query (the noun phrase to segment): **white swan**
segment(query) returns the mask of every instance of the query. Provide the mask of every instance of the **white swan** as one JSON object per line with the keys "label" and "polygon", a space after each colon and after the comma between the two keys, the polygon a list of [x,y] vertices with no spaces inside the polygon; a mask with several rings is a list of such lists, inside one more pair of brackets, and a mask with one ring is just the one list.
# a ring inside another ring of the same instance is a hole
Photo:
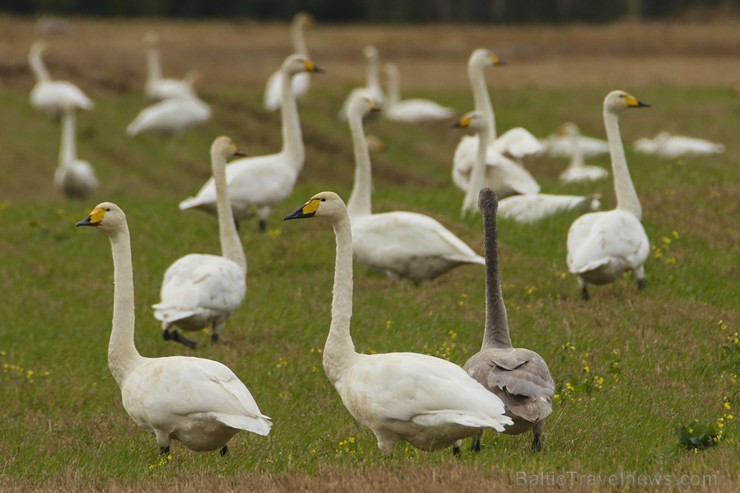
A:
{"label": "white swan", "polygon": [[[513,419],[514,424],[503,431],[507,434],[519,434],[531,429],[534,436],[531,448],[536,451],[542,450],[541,436],[546,417],[551,414],[555,385],[546,363],[540,355],[528,349],[513,347],[509,332],[506,308],[503,299],[499,270],[496,221],[497,207],[495,192],[490,189],[482,189],[479,195],[479,205],[484,225],[486,265],[486,293],[485,326],[482,348],[479,352],[469,358],[464,367],[468,374],[500,398],[504,403],[507,415]],[[480,450],[481,432],[473,439],[472,450]]]}
{"label": "white swan", "polygon": [[[500,136],[496,134],[495,117],[485,79],[484,68],[502,64],[501,60],[489,50],[477,49],[471,55],[468,62],[468,72],[475,103],[475,110],[483,115],[490,131],[486,157],[487,169],[485,175],[485,184],[495,189],[500,197],[516,194],[527,194],[539,192],[540,188],[537,182],[527,170],[518,161],[527,156],[539,153],[543,147],[532,134],[522,127],[512,128]],[[478,152],[478,139],[474,136],[464,136],[456,148],[453,160],[452,180],[458,188],[467,192],[471,172]]]}
{"label": "white swan", "polygon": [[179,259],[170,266],[165,273],[161,291],[161,301],[153,306],[155,318],[162,322],[164,340],[172,339],[194,348],[196,344],[175,331],[168,330],[173,326],[193,331],[212,326],[212,341],[217,341],[229,317],[243,303],[246,293],[247,260],[235,224],[229,200],[225,174],[226,159],[236,155],[244,155],[228,137],[217,137],[211,147],[211,166],[216,189],[220,244],[222,252],[221,256],[205,254],[189,254]]}
{"label": "white swan", "polygon": [[584,151],[580,139],[582,138],[579,133],[578,127],[572,123],[567,123],[560,127],[566,139],[569,139],[570,143],[571,161],[567,169],[560,174],[560,181],[564,183],[572,183],[584,181],[594,181],[608,177],[608,171],[601,167],[584,164]]}
{"label": "white swan", "polygon": [[198,77],[197,72],[193,71],[189,72],[182,80],[169,78],[163,78],[159,51],[158,46],[159,36],[154,32],[148,32],[145,36],[144,40],[147,47],[146,59],[147,63],[147,76],[145,86],[145,95],[148,100],[153,101],[158,101],[173,98],[190,98],[197,97],[194,86],[195,82]]}
{"label": "white swan", "polygon": [[632,270],[641,290],[645,285],[644,263],[650,251],[649,240],[641,223],[642,208],[629,173],[619,129],[618,115],[628,108],[650,106],[625,92],[617,90],[609,93],[604,100],[603,109],[603,117],[610,149],[613,176],[617,205],[616,209],[610,211],[589,213],[578,218],[570,227],[567,239],[567,262],[570,272],[577,276],[583,299],[587,300],[589,296],[587,285],[611,283],[620,278],[624,271]]}
{"label": "white swan", "polygon": [[392,279],[407,278],[415,282],[434,278],[458,266],[465,264],[484,264],[484,259],[478,255],[466,244],[436,220],[423,214],[400,211],[373,214],[371,203],[371,163],[362,123],[362,117],[371,110],[379,108],[371,100],[360,94],[354,96],[349,106],[349,124],[352,136],[355,158],[355,177],[353,190],[347,208],[351,219],[354,255],[358,262],[385,273]]}
{"label": "white swan", "polygon": [[43,62],[42,54],[47,44],[43,41],[35,41],[29,50],[28,61],[34,74],[36,82],[30,94],[30,101],[33,106],[54,116],[58,115],[62,105],[89,110],[94,107],[93,102],[75,85],[67,81],[58,81],[52,80]]}
{"label": "white swan", "polygon": [[270,418],[262,414],[248,389],[229,368],[218,362],[206,359],[180,356],[149,358],[139,355],[134,343],[135,311],[133,273],[129,232],[125,215],[116,204],[105,202],[96,206],[87,218],[79,222],[76,226],[93,226],[104,232],[110,238],[114,268],[114,290],[112,330],[108,350],[109,368],[121,391],[124,409],[138,425],[154,433],[162,454],[169,453],[171,440],[178,440],[193,451],[221,450],[222,455],[228,452],[227,441],[240,430],[250,431],[261,435],[268,435],[271,425]]}
{"label": "white swan", "polygon": [[331,222],[336,236],[336,259],[330,331],[323,350],[323,365],[328,378],[338,392],[345,407],[359,423],[369,428],[375,434],[379,448],[386,453],[392,453],[397,442],[403,439],[418,449],[430,451],[445,447],[480,430],[489,428],[501,431],[513,421],[504,414],[504,407],[501,400],[473,379],[460,367],[448,361],[431,356],[413,353],[357,354],[350,333],[350,320],[352,315],[353,269],[352,235],[349,217],[344,202],[334,192],[322,192],[312,197],[308,202],[285,219],[316,217]]}
{"label": "white swan", "polygon": [[210,120],[211,116],[211,110],[210,106],[196,97],[180,97],[182,98],[165,99],[155,103],[143,109],[128,126],[126,131],[129,136],[133,137],[143,132],[156,132],[171,133],[177,136],[183,135],[187,130]]}
{"label": "white swan", "polygon": [[674,135],[666,131],[658,133],[654,139],[643,138],[637,139],[633,144],[633,149],[637,152],[655,155],[661,158],[668,159],[674,159],[686,156],[695,155],[711,155],[722,154],[726,147],[722,144],[703,139],[678,135]]}
{"label": "white swan", "polygon": [[[303,12],[298,12],[293,18],[291,25],[291,38],[293,46],[293,52],[302,55],[307,58],[311,58],[309,52],[305,38],[304,32],[304,28],[312,25],[314,21],[310,14]],[[277,109],[281,106],[282,102],[281,87],[282,89],[282,72],[279,67],[268,79],[265,89],[264,99],[263,103],[266,110],[273,111]],[[301,73],[293,76],[292,83],[292,89],[293,93],[297,99],[301,99],[309,89],[310,85],[310,76],[306,73]]]}
{"label": "white swan", "polygon": [[[572,157],[576,148],[581,152],[583,158],[595,157],[609,152],[608,142],[604,140],[582,135],[580,134],[580,130],[576,124],[572,122],[566,122],[560,126],[556,132],[548,136],[540,141],[543,146],[543,152],[551,157]],[[575,139],[576,144],[572,143]]]}
{"label": "white swan", "polygon": [[348,117],[348,111],[350,102],[356,95],[361,94],[367,97],[381,107],[385,101],[385,97],[380,84],[379,77],[379,54],[377,49],[373,46],[368,45],[363,50],[363,55],[366,60],[366,86],[353,88],[345,99],[339,114],[339,120],[346,120]]}
{"label": "white swan", "polygon": [[400,99],[400,74],[396,65],[391,63],[387,63],[384,68],[387,77],[388,85],[388,100],[383,112],[385,117],[392,120],[415,123],[425,121],[447,119],[454,116],[454,109],[443,106],[433,101],[419,98],[403,100]]}
{"label": "white swan", "polygon": [[[237,221],[251,216],[256,207],[261,231],[265,231],[267,218],[272,207],[286,198],[292,192],[296,179],[304,164],[305,151],[295,97],[291,91],[290,78],[299,73],[324,71],[302,55],[294,54],[285,59],[281,69],[284,75],[282,91],[284,100],[281,109],[283,148],[278,154],[246,158],[232,162],[226,167],[226,175],[234,217]],[[196,208],[212,213],[216,212],[216,194],[212,177],[201,188],[195,196],[184,200],[178,205],[181,210]]]}
{"label": "white swan", "polygon": [[[501,200],[498,205],[498,213],[502,217],[525,223],[535,222],[551,215],[580,207],[587,211],[600,208],[600,203],[597,195],[582,196],[560,195],[534,193],[532,194],[510,196]],[[486,143],[490,132],[485,115],[477,111],[472,111],[460,118],[453,126],[460,128],[469,128],[477,131],[478,151],[468,185],[462,208],[462,214],[477,211],[475,199],[480,190],[486,186],[485,181],[487,148]]]}
{"label": "white swan", "polygon": [[59,154],[58,166],[55,172],[54,179],[55,188],[68,197],[75,198],[85,198],[96,190],[99,184],[94,170],[89,162],[78,159],[76,149],[76,120],[75,107],[65,104],[61,105],[60,109],[62,113],[62,131]]}

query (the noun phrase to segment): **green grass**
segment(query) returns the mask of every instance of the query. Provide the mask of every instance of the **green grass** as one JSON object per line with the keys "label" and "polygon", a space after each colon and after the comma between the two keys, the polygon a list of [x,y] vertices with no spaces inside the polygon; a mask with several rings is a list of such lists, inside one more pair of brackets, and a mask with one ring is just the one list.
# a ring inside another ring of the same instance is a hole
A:
{"label": "green grass", "polygon": [[[112,266],[108,240],[100,233],[73,227],[101,200],[115,201],[126,211],[132,235],[137,303],[137,346],[144,356],[161,356],[187,353],[181,346],[163,342],[152,311],[166,266],[188,252],[218,252],[216,221],[202,213],[177,211],[177,201],[195,192],[209,172],[208,148],[213,137],[226,133],[252,155],[278,150],[278,116],[261,113],[259,93],[215,86],[205,95],[214,105],[214,122],[177,140],[147,134],[130,141],[122,131],[141,103],[139,96],[110,93],[98,98],[95,111],[79,115],[78,153],[95,166],[103,186],[92,200],[65,202],[51,187],[58,142],[58,125],[31,111],[25,92],[10,90],[0,94],[3,159],[0,176],[5,192],[0,209],[0,343],[2,423],[0,488],[88,489],[117,485],[123,488],[226,484],[235,477],[260,485],[279,474],[311,485],[311,477],[353,478],[436,469],[456,478],[458,468],[505,485],[513,482],[517,472],[535,473],[717,475],[720,487],[730,491],[737,478],[737,426],[727,419],[723,439],[714,448],[688,453],[678,447],[677,427],[694,419],[713,422],[738,408],[738,350],[727,334],[738,330],[738,198],[740,194],[737,103],[724,89],[644,88],[633,93],[654,107],[626,113],[621,122],[626,143],[665,128],[728,143],[724,156],[669,162],[626,153],[645,211],[644,224],[655,248],[647,263],[648,289],[640,294],[631,278],[592,291],[592,301],[583,303],[565,264],[565,235],[576,214],[567,214],[532,225],[500,223],[502,278],[514,344],[538,351],[547,361],[558,387],[558,398],[546,426],[544,453],[529,453],[530,435],[511,437],[486,433],[481,454],[464,453],[458,462],[446,451],[425,454],[400,444],[391,460],[382,456],[371,433],[355,424],[323,373],[320,353],[329,325],[334,249],[331,227],[317,221],[283,223],[280,219],[314,193],[329,188],[348,198],[353,171],[348,129],[333,118],[344,93],[338,88],[313,90],[300,110],[308,153],[305,169],[292,197],[273,211],[268,235],[259,235],[251,222],[241,230],[249,265],[247,300],[229,322],[221,343],[212,346],[203,332],[196,355],[224,362],[247,384],[264,413],[275,420],[269,439],[241,432],[230,442],[231,457],[193,453],[175,443],[172,462],[161,463],[154,438],[134,424],[121,407],[119,391],[108,370],[106,356],[112,305]],[[358,351],[416,351],[445,356],[460,364],[479,348],[483,322],[483,270],[466,266],[424,284],[393,283],[356,265],[353,334]],[[440,124],[415,127],[373,119],[366,128],[386,141],[387,151],[374,157],[374,210],[407,209],[431,214],[482,253],[481,219],[459,217],[462,195],[449,180],[452,153],[460,134]],[[499,129],[522,125],[543,136],[564,120],[576,120],[587,135],[603,135],[600,116],[604,88],[539,90],[531,87],[494,93]],[[542,158],[528,165],[547,193],[601,192],[605,209],[615,205],[610,181],[563,187],[556,180],[565,163]],[[465,112],[472,103],[467,91],[426,94]]]}

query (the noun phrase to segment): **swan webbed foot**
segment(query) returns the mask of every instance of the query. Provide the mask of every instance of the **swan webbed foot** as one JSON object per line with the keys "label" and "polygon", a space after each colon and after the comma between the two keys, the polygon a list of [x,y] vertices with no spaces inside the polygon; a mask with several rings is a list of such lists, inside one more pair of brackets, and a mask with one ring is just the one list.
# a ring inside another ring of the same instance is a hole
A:
{"label": "swan webbed foot", "polygon": [[470,451],[475,452],[480,452],[481,448],[481,442],[480,438],[474,437],[471,441]]}
{"label": "swan webbed foot", "polygon": [[162,455],[166,456],[170,454],[170,447],[168,446],[161,446],[160,449],[160,455]]}
{"label": "swan webbed foot", "polygon": [[586,284],[584,284],[581,288],[581,296],[582,300],[587,301],[590,299],[590,295]]}
{"label": "swan webbed foot", "polygon": [[267,230],[267,225],[266,220],[260,219],[259,222],[259,229],[260,233],[265,233]]}
{"label": "swan webbed foot", "polygon": [[643,278],[638,278],[637,281],[638,290],[643,291],[646,287],[646,280]]}
{"label": "swan webbed foot", "polygon": [[192,349],[196,348],[197,344],[196,342],[187,338],[175,330],[171,331],[169,330],[163,330],[163,338],[165,341],[172,340],[180,343]]}
{"label": "swan webbed foot", "polygon": [[229,454],[229,450],[227,445],[224,445],[220,450],[219,452],[222,457],[223,457]]}

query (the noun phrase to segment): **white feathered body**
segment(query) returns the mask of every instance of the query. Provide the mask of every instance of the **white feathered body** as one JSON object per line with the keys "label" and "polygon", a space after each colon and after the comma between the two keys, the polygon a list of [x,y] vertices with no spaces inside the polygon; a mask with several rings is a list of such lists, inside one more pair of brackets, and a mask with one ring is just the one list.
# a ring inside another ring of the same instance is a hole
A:
{"label": "white feathered body", "polygon": [[567,262],[570,272],[593,284],[606,284],[618,279],[625,271],[635,269],[643,265],[649,255],[650,247],[649,240],[642,224],[633,214],[617,209],[612,211],[588,213],[578,218],[572,225],[568,233],[567,244]]}
{"label": "white feathered body", "polygon": [[498,216],[524,223],[532,223],[552,215],[581,207],[586,211],[597,210],[600,206],[600,201],[594,196],[583,196],[540,194],[510,196],[499,201],[498,210]]}
{"label": "white feathered body", "polygon": [[[572,157],[574,152],[573,145],[573,136],[552,135],[540,141],[543,147],[544,153],[551,157]],[[608,141],[587,136],[579,135],[575,137],[579,148],[584,158],[593,157],[609,153]]]}
{"label": "white feathered body", "polygon": [[403,440],[422,450],[431,451],[446,447],[485,428],[503,431],[505,425],[511,424],[511,420],[503,415],[504,407],[502,401],[466,374],[463,369],[452,363],[435,357],[414,353],[387,353],[371,355],[360,354],[352,365],[343,372],[340,378],[333,383],[345,406],[356,420],[373,431],[378,439],[378,445],[384,452],[391,452],[396,441]]}
{"label": "white feathered body", "polygon": [[[299,173],[295,167],[286,161],[285,154],[279,153],[271,155],[247,158],[233,161],[226,166],[226,177],[234,218],[238,221],[252,216],[255,212],[254,208],[272,207],[285,199],[291,194]],[[196,195],[181,202],[179,206],[181,210],[193,208],[202,209],[212,213],[216,213],[216,193],[213,178],[209,178]]]}
{"label": "white feathered body", "polygon": [[581,165],[579,166],[571,166],[561,173],[560,177],[560,181],[564,183],[575,183],[585,181],[594,181],[603,179],[609,176],[609,172],[605,169],[598,166],[588,165]]}
{"label": "white feathered body", "polygon": [[99,184],[94,169],[89,162],[82,160],[75,160],[75,161],[56,170],[54,177],[54,181],[56,188],[66,196],[73,198],[84,198],[88,196],[97,189]]}
{"label": "white feathered body", "polygon": [[[277,110],[282,104],[281,92],[282,82],[282,72],[278,68],[269,78],[266,87],[264,98],[264,107],[269,111]],[[310,86],[310,75],[306,73],[300,73],[293,76],[291,83],[292,92],[297,99],[301,99],[307,92]]]}
{"label": "white feathered body", "polygon": [[143,358],[142,362],[126,375],[121,383],[122,399],[125,410],[138,425],[155,433],[159,442],[168,444],[169,440],[159,440],[165,437],[178,440],[193,451],[209,451],[221,448],[241,429],[262,435],[268,435],[271,425],[269,418],[261,414],[260,410],[248,389],[228,367],[215,361],[199,358],[175,356],[160,358]]}
{"label": "white feathered body", "polygon": [[66,106],[91,110],[94,106],[93,102],[86,96],[82,90],[70,82],[64,81],[49,81],[38,82],[33,88],[30,94],[30,99],[32,106],[39,109],[54,115],[58,114],[62,106]]}
{"label": "white feathered body", "polygon": [[354,255],[357,261],[374,269],[384,272],[391,278],[408,278],[415,282],[436,277],[462,264],[471,263],[485,265],[484,259],[478,255],[466,244],[435,219],[418,213],[397,211],[393,212],[355,216],[351,218],[352,236]]}
{"label": "white feathered body", "polygon": [[152,307],[155,309],[154,316],[163,323],[165,329],[174,325],[186,330],[198,330],[211,325],[218,321],[225,321],[242,303],[246,294],[246,274],[237,263],[221,256],[202,254],[189,254],[177,260],[166,270],[161,290],[161,301]]}
{"label": "white feathered body", "polygon": [[151,101],[160,101],[169,99],[192,98],[197,98],[193,85],[189,81],[167,78],[154,80],[148,81],[145,88],[145,96]]}
{"label": "white feathered body", "polygon": [[384,115],[388,118],[392,120],[416,123],[426,121],[438,120],[451,118],[454,114],[454,109],[443,106],[433,101],[424,99],[415,98],[395,102],[385,110]]}
{"label": "white feathered body", "polygon": [[134,120],[127,128],[127,135],[134,136],[143,132],[168,132],[178,135],[193,127],[206,122],[211,118],[211,110],[209,105],[196,98],[179,98],[177,99],[167,99],[149,106],[140,112]]}
{"label": "white feathered body", "polygon": [[723,144],[712,142],[704,139],[670,134],[667,132],[661,132],[653,139],[642,138],[635,141],[633,145],[635,151],[647,154],[652,154],[665,159],[673,159],[691,155],[709,155],[720,154],[724,152],[725,148]]}

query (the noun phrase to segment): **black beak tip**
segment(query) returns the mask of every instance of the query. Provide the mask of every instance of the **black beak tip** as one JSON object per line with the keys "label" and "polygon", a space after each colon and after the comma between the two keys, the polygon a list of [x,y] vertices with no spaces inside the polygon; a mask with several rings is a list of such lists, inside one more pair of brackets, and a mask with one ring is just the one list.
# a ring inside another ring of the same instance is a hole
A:
{"label": "black beak tip", "polygon": [[328,71],[322,67],[316,66],[314,66],[314,70],[313,71],[317,73],[325,73]]}
{"label": "black beak tip", "polygon": [[238,151],[234,153],[234,156],[245,157],[248,155],[244,152],[242,151]]}

